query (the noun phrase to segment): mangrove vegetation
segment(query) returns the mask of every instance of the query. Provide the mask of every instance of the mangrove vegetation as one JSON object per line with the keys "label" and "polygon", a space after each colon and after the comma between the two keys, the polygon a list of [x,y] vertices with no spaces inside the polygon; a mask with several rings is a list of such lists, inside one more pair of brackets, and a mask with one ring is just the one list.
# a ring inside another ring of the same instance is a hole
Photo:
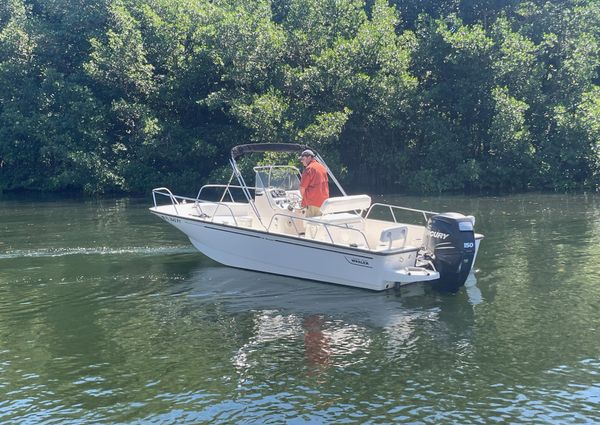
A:
{"label": "mangrove vegetation", "polygon": [[231,146],[253,142],[290,142],[308,144],[323,153],[344,183],[355,188],[422,193],[455,191],[596,190],[600,182],[600,1],[596,0],[50,0],[3,0],[0,4],[0,190],[102,193],[143,193],[158,185],[194,192],[202,182],[223,175]]}

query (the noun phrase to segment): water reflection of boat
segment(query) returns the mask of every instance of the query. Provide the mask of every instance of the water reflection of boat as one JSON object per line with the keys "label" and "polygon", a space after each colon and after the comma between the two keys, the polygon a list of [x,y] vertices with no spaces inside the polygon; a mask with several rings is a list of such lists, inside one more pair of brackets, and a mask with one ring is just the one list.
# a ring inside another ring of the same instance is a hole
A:
{"label": "water reflection of boat", "polygon": [[[282,331],[265,332],[264,335],[273,334],[282,335],[284,329],[301,328],[303,318],[311,316],[324,316],[356,326],[366,326],[370,328],[405,328],[409,322],[421,319],[433,322],[439,318],[453,322],[472,321],[472,306],[483,302],[474,274],[469,278],[467,291],[461,292],[453,296],[447,296],[422,286],[407,286],[388,292],[383,297],[377,294],[357,289],[322,285],[315,282],[275,275],[244,271],[220,266],[198,268],[186,281],[186,288],[183,293],[200,303],[217,303],[231,314],[253,312],[270,316],[294,316],[293,322],[272,323]],[[178,294],[182,288],[177,288]]]}
{"label": "water reflection of boat", "polygon": [[[472,327],[473,311],[471,304],[464,301],[470,291],[462,291],[456,296],[446,296],[422,286],[408,286],[389,292],[385,296],[357,289],[326,286],[314,282],[267,274],[248,272],[217,266],[198,269],[186,282],[185,295],[202,304],[218,304],[221,311],[226,311],[228,315],[241,315],[252,321],[252,334],[235,352],[232,362],[242,377],[247,376],[254,368],[256,360],[252,356],[268,347],[280,345],[302,347],[308,373],[318,373],[332,366],[343,367],[364,359],[372,349],[383,350],[390,356],[406,355],[424,334],[442,341]],[[471,289],[476,288],[475,280],[468,282]],[[464,338],[460,344],[466,345]]]}
{"label": "water reflection of boat", "polygon": [[404,322],[406,316],[418,315],[427,310],[432,303],[436,304],[435,297],[430,296],[433,292],[421,286],[412,286],[402,287],[388,293],[383,297],[376,293],[350,288],[321,285],[316,282],[282,276],[252,272],[247,272],[225,267],[201,267],[188,279],[186,294],[203,302],[214,302],[225,307],[231,313],[252,311],[283,312],[287,315],[294,315],[300,318],[313,315],[325,315],[353,323],[360,322],[368,326],[380,327],[393,326],[397,318]]}
{"label": "water reflection of boat", "polygon": [[[372,202],[368,195],[348,196],[318,153],[316,158],[327,168],[330,178],[343,196],[327,198],[321,207],[322,216],[306,218],[300,206],[300,174],[297,168],[289,164],[289,155],[300,153],[306,146],[290,144],[256,144],[236,146],[231,152],[232,175],[227,185],[205,185],[195,198],[175,196],[166,188],[153,189],[154,205],[150,211],[185,233],[196,248],[212,259],[229,266],[382,291],[398,285],[429,281],[448,289],[455,289],[463,285],[472,269],[482,235],[474,233],[475,217],[454,213],[438,214],[434,212]],[[267,154],[259,160],[261,164],[279,154],[279,163],[254,166],[255,186],[247,185],[236,161],[241,155]],[[426,224],[411,221],[399,222],[397,217],[412,214],[425,219]],[[221,191],[218,200],[209,200],[206,193],[214,188]],[[233,194],[236,190],[243,194],[243,202],[235,201]],[[169,200],[166,205],[160,205],[156,198]],[[235,175],[240,185],[230,184]]]}

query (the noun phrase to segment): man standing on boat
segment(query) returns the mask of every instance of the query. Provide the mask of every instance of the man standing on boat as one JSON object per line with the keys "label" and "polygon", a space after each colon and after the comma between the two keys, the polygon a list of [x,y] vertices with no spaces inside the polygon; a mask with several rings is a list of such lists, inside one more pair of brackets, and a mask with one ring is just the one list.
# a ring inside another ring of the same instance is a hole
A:
{"label": "man standing on boat", "polygon": [[302,200],[301,206],[306,208],[305,218],[313,217],[321,215],[320,207],[329,196],[328,180],[328,176],[326,168],[319,161],[315,159],[315,154],[311,149],[304,150],[299,158],[305,168],[301,176],[300,189]]}

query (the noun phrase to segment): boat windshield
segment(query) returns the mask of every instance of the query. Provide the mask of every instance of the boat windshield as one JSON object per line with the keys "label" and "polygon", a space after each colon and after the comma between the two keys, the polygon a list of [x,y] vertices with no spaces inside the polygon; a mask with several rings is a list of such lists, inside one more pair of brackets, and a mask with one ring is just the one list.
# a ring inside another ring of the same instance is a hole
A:
{"label": "boat windshield", "polygon": [[267,166],[253,167],[256,174],[256,188],[261,189],[276,188],[288,191],[293,190],[299,190],[300,173],[297,167],[285,165],[283,166]]}

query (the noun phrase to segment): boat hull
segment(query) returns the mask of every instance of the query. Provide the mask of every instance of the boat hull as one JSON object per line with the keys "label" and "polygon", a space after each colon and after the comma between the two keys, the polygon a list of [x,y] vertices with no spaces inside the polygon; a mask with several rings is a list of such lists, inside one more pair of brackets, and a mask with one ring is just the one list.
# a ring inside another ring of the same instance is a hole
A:
{"label": "boat hull", "polygon": [[[415,264],[417,249],[408,249],[386,254],[373,253],[367,250],[348,248],[312,240],[269,233],[254,229],[246,229],[234,226],[162,214],[152,211],[157,215],[186,234],[195,248],[210,258],[224,265],[240,268],[337,284],[378,291],[388,289],[397,285],[436,279],[439,275],[435,272],[420,276],[415,274],[402,277],[397,272]],[[390,280],[395,277],[399,279]]]}

